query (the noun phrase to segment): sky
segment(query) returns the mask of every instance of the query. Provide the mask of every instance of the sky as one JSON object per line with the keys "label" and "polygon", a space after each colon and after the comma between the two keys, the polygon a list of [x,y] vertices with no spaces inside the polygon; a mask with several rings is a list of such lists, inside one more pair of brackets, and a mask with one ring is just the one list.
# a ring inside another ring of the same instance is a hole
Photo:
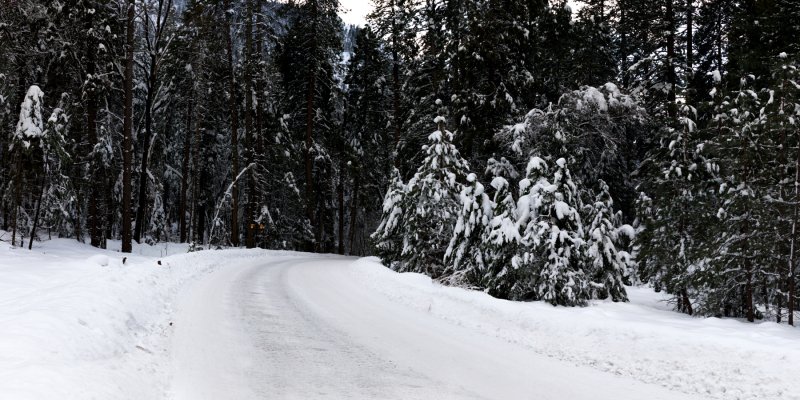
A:
{"label": "sky", "polygon": [[[340,13],[342,19],[345,23],[363,26],[366,22],[366,17],[373,7],[372,0],[340,0],[342,10]],[[569,1],[569,3],[572,8],[573,12],[577,12],[582,6],[582,4],[574,0]]]}
{"label": "sky", "polygon": [[340,13],[341,17],[345,23],[359,25],[363,26],[366,22],[366,15],[373,9],[372,0],[340,0],[342,10]]}

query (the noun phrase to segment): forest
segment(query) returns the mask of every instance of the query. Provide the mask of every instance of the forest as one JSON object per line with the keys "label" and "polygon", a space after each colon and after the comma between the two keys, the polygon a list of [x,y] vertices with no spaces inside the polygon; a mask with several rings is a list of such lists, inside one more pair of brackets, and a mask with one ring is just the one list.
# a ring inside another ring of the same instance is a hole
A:
{"label": "forest", "polygon": [[49,237],[73,238],[99,248],[119,239],[123,253],[131,251],[131,243],[182,242],[193,248],[244,247],[377,256],[394,270],[424,273],[444,283],[483,290],[496,297],[578,307],[596,299],[627,301],[626,286],[646,284],[670,294],[675,310],[688,314],[795,323],[800,203],[800,1],[783,0],[375,0],[366,26],[344,25],[338,0],[0,0],[0,228],[9,233],[0,239],[25,249]]}

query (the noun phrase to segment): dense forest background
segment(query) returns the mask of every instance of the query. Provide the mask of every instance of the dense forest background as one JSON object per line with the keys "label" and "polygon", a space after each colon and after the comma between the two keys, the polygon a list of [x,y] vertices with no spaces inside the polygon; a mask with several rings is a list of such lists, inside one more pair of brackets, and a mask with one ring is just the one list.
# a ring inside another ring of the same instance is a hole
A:
{"label": "dense forest background", "polygon": [[800,187],[800,87],[797,70],[800,42],[800,3],[790,0],[376,0],[367,27],[343,26],[337,0],[274,1],[260,0],[0,0],[0,226],[14,245],[30,247],[34,238],[69,237],[105,248],[108,239],[122,240],[122,251],[130,251],[132,242],[182,241],[204,246],[242,246],[379,256],[394,269],[423,272],[445,281],[483,289],[499,297],[576,305],[594,298],[626,301],[624,285],[646,282],[673,295],[677,310],[690,314],[794,320]]}

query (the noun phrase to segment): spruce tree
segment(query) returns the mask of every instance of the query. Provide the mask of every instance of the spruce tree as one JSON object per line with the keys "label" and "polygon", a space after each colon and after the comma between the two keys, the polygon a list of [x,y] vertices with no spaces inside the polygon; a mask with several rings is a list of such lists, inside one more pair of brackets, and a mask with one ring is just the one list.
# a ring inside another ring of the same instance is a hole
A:
{"label": "spruce tree", "polygon": [[518,222],[517,205],[509,186],[509,182],[501,175],[496,175],[490,183],[494,191],[491,212],[492,217],[488,224],[484,238],[485,272],[480,281],[481,285],[493,296],[501,298],[509,298],[518,276],[525,272],[519,271],[520,265],[517,255],[521,239]]}
{"label": "spruce tree", "polygon": [[401,257],[403,250],[403,238],[404,232],[403,228],[404,216],[403,204],[406,194],[406,186],[403,182],[398,171],[395,167],[393,170],[389,188],[384,198],[382,216],[378,227],[371,237],[373,241],[376,254],[387,267],[397,270],[401,269]]}
{"label": "spruce tree", "polygon": [[634,236],[632,227],[621,224],[621,213],[615,213],[608,185],[601,180],[599,184],[600,188],[593,203],[589,204],[584,208],[588,224],[586,232],[585,259],[587,263],[587,272],[591,278],[590,289],[592,298],[601,299],[610,298],[613,302],[627,301],[627,293],[625,289],[624,281],[629,274],[633,261],[630,253],[625,250],[625,241],[631,241]]}
{"label": "spruce tree", "polygon": [[467,162],[463,159],[452,142],[453,134],[444,128],[445,118],[440,116],[433,121],[438,125],[438,130],[429,135],[429,144],[422,148],[426,156],[416,173],[408,182],[406,192],[401,202],[403,217],[399,223],[401,228],[403,243],[398,270],[402,271],[423,272],[434,278],[440,278],[445,271],[444,257],[447,246],[453,234],[453,229],[460,209],[458,198],[464,180],[469,170]]}
{"label": "spruce tree", "polygon": [[588,278],[582,264],[584,230],[580,214],[581,201],[577,185],[573,180],[564,157],[556,160],[552,175],[548,174],[549,170],[544,160],[534,156],[528,164],[527,178],[520,183],[521,195],[519,217],[519,221],[524,227],[519,257],[521,265],[527,276],[516,283],[512,290],[512,298],[540,300],[556,305],[576,306],[585,304],[589,298]]}
{"label": "spruce tree", "polygon": [[484,190],[484,186],[480,182],[474,173],[469,173],[466,179],[467,183],[463,187],[459,197],[461,207],[453,231],[453,235],[445,254],[444,262],[447,268],[444,273],[445,277],[452,283],[464,283],[475,284],[480,282],[480,278],[485,274],[487,256],[485,250],[485,245],[487,225],[492,217],[490,200]]}

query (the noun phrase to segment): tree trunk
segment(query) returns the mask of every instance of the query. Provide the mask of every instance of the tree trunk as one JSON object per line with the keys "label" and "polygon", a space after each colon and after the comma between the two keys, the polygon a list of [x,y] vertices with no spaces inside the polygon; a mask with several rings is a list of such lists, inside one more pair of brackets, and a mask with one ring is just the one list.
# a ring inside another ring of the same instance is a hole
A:
{"label": "tree trunk", "polygon": [[338,246],[337,250],[338,254],[345,254],[345,228],[344,230],[345,221],[344,186],[345,164],[343,154],[340,163],[340,169],[337,188],[338,209]]}
{"label": "tree trunk", "polygon": [[[314,233],[317,246],[320,241],[320,231],[316,227],[314,210],[316,205],[315,200],[313,182],[313,168],[312,151],[313,141],[316,88],[316,67],[312,64],[307,80],[306,111],[306,125],[304,155],[305,171],[305,186],[306,216]],[[316,38],[313,38],[311,46],[310,54],[316,54]],[[316,9],[314,8],[311,18],[315,19],[312,26],[316,27]],[[308,250],[313,250],[315,243],[310,243]]]}
{"label": "tree trunk", "polygon": [[[253,72],[252,68],[253,62],[253,26],[252,22],[253,16],[253,0],[248,0],[246,5],[245,38],[245,122],[246,152],[248,165],[252,165],[255,161],[254,145],[255,141],[253,129],[253,118],[252,114],[253,106],[253,99],[252,86]],[[255,218],[257,203],[256,199],[257,195],[256,190],[256,169],[252,167],[248,173],[248,193],[245,222],[246,224],[246,248],[255,248],[255,233],[257,228]]]}
{"label": "tree trunk", "polygon": [[[200,223],[200,216],[202,212],[202,202],[205,200],[201,198],[200,182],[202,182],[204,164],[201,159],[201,152],[202,138],[201,133],[200,120],[195,120],[194,133],[195,137],[192,152],[192,171],[193,175],[192,180],[192,203],[193,201],[192,214],[193,234],[191,235],[193,242],[204,244],[204,230]],[[198,116],[203,115],[198,112]]]}
{"label": "tree trunk", "polygon": [[123,155],[122,200],[122,238],[121,249],[123,253],[129,253],[132,251],[131,212],[131,204],[132,190],[131,185],[132,173],[131,169],[132,163],[132,131],[133,125],[132,117],[133,109],[132,105],[133,99],[134,36],[135,0],[129,0],[127,13],[126,42],[126,58],[124,78],[124,93],[125,99],[123,129]]}
{"label": "tree trunk", "polygon": [[359,176],[357,171],[354,171],[353,184],[353,189],[351,201],[350,230],[349,234],[350,238],[350,250],[349,254],[351,255],[356,254],[356,243],[357,221],[357,216],[359,207],[358,204],[359,199],[360,181]]}
{"label": "tree trunk", "polygon": [[37,231],[42,201],[43,201],[45,189],[46,188],[44,176],[41,180],[41,185],[40,194],[35,213],[29,243],[28,249],[32,251],[32,244]]}
{"label": "tree trunk", "polygon": [[[226,12],[226,24],[225,29],[226,33],[228,65],[229,73],[229,85],[230,97],[229,104],[230,108],[231,142],[231,150],[232,177],[233,181],[232,192],[231,215],[231,233],[230,242],[233,247],[239,247],[239,199],[238,182],[236,178],[239,172],[238,135],[238,116],[236,92],[235,67],[234,63],[232,37],[232,23],[230,14]],[[231,0],[226,0],[226,10],[231,9]]]}
{"label": "tree trunk", "polygon": [[[97,45],[94,40],[90,39],[87,44],[87,63],[86,70],[88,83],[88,87],[85,91],[86,101],[86,128],[88,141],[92,146],[91,157],[90,161],[92,166],[91,168],[89,185],[90,189],[90,194],[88,200],[88,210],[87,221],[89,226],[90,242],[93,247],[102,247],[102,214],[98,202],[102,195],[100,192],[101,186],[97,184],[103,166],[94,150],[98,142],[97,131],[97,118],[98,108],[97,91],[94,83],[96,71],[96,53]],[[87,13],[86,29],[92,29],[93,25],[93,13]]]}
{"label": "tree trunk", "polygon": [[[16,236],[18,228],[19,214],[19,209],[21,205],[21,190],[23,176],[22,175],[23,170],[22,161],[22,154],[21,145],[18,143],[15,147],[16,167],[16,171],[14,183],[14,216],[12,228],[12,240],[11,242],[12,246],[16,246]],[[21,238],[20,247],[22,247],[23,243]]]}
{"label": "tree trunk", "polygon": [[193,100],[194,92],[192,89],[190,97],[187,114],[187,121],[184,142],[182,166],[181,191],[179,209],[179,218],[180,239],[181,243],[186,243],[187,239],[187,205],[190,170],[189,169],[191,159],[192,133]]}
{"label": "tree trunk", "polygon": [[693,73],[693,28],[694,6],[693,4],[694,0],[686,0],[686,57],[687,69],[690,75]]}
{"label": "tree trunk", "polygon": [[[800,204],[797,203],[800,202],[800,146],[797,151],[795,166],[795,183],[792,226],[791,242],[790,247],[790,260],[788,268],[787,284],[788,288],[787,310],[788,314],[788,324],[794,327],[794,320],[795,280],[795,271],[797,262],[796,258],[797,256],[796,251],[798,230],[797,229]],[[800,143],[800,131],[798,134],[798,143]]]}
{"label": "tree trunk", "polygon": [[673,8],[673,0],[666,0],[665,18],[667,25],[667,47],[666,78],[668,86],[667,101],[667,108],[670,119],[674,121],[677,115],[676,90],[677,79],[674,66],[675,54],[675,14]]}
{"label": "tree trunk", "polygon": [[[399,45],[398,41],[399,29],[397,21],[397,8],[395,2],[397,0],[391,0],[392,18],[392,65],[393,117],[395,150],[399,151],[401,136],[400,95],[400,64],[398,47]],[[395,166],[399,166],[399,157],[395,156]]]}
{"label": "tree trunk", "polygon": [[145,133],[142,144],[142,155],[139,174],[138,199],[137,204],[136,221],[133,239],[140,244],[145,222],[145,217],[147,206],[147,190],[149,179],[147,172],[148,168],[150,148],[150,143],[152,136],[152,115],[153,93],[155,81],[153,77],[155,72],[155,59],[151,57],[150,73],[151,78],[149,79],[145,107]]}

